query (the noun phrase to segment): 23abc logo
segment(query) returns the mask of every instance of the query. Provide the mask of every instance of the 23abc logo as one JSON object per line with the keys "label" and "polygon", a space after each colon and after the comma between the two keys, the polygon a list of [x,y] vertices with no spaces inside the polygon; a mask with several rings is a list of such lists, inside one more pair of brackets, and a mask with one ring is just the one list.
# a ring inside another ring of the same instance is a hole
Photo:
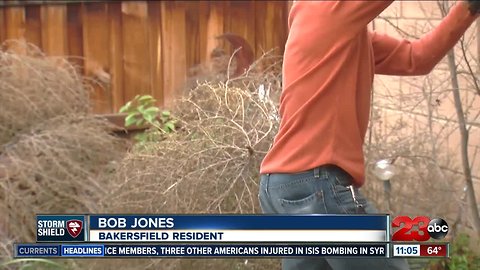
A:
{"label": "23abc logo", "polygon": [[[450,229],[446,221],[440,218],[435,218],[431,220],[425,216],[418,216],[413,219],[407,216],[399,216],[392,220],[392,228],[401,228],[392,235],[392,241],[426,241],[431,238],[438,239],[444,239]],[[416,224],[418,230],[413,228]]]}

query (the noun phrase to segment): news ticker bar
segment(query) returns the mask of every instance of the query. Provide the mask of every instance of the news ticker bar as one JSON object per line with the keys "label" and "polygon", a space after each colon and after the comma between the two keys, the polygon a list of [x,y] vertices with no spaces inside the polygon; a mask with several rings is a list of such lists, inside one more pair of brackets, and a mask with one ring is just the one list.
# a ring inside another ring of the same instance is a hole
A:
{"label": "news ticker bar", "polygon": [[125,245],[113,244],[21,244],[16,245],[15,250],[16,257],[206,257],[287,257],[310,256],[335,256],[358,257],[387,257],[387,252],[388,244],[383,243],[381,244],[345,244],[341,245],[327,244],[323,244],[307,245],[303,244],[289,245],[243,245],[225,244],[219,245],[197,244],[174,244],[170,245],[140,244]]}
{"label": "news ticker bar", "polygon": [[352,242],[356,243],[375,242],[388,242],[390,238],[389,227],[390,222],[389,215],[237,215],[37,215],[37,242],[177,242],[182,243],[197,242],[243,243],[249,242],[256,243],[265,243],[308,242],[312,243],[325,242]]}
{"label": "news ticker bar", "polygon": [[349,244],[305,244],[283,245],[279,244],[273,245],[261,245],[251,244],[247,245],[231,244],[212,245],[204,244],[173,244],[169,245],[147,244],[108,244],[104,243],[92,244],[60,244],[14,244],[15,258],[73,257],[77,258],[94,257],[155,257],[164,258],[195,257],[203,258],[222,257],[309,257],[313,256],[332,257],[396,257],[449,257],[449,244],[391,244],[387,243]]}

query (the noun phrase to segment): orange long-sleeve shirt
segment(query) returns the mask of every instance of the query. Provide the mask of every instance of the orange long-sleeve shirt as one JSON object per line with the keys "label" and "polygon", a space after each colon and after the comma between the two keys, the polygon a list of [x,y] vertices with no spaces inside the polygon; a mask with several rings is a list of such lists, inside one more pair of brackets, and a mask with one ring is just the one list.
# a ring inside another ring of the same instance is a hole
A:
{"label": "orange long-sleeve shirt", "polygon": [[294,173],[304,171],[325,164],[333,164],[342,168],[352,175],[356,186],[361,186],[364,182],[364,161],[362,149],[369,119],[370,97],[374,74],[405,75],[423,75],[429,73],[455,44],[475,19],[469,12],[466,3],[460,2],[452,8],[449,13],[436,28],[419,40],[414,41],[402,40],[368,31],[367,25],[394,1],[297,1],[293,6],[289,15],[289,34],[285,50],[283,66],[283,88],[280,104],[280,128],[272,146],[261,165],[261,173]]}

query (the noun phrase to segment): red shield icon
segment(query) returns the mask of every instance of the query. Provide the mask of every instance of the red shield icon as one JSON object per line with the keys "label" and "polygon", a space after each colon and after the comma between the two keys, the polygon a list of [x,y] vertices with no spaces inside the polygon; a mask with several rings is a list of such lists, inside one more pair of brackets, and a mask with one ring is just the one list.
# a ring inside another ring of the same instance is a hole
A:
{"label": "red shield icon", "polygon": [[75,238],[79,235],[83,228],[83,222],[80,220],[68,220],[66,223],[68,233],[74,238]]}

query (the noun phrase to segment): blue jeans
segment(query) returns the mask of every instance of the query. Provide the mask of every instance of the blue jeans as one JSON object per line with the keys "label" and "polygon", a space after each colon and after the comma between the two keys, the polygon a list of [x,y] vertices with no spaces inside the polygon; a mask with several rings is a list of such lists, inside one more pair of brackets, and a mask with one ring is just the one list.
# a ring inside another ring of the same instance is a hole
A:
{"label": "blue jeans", "polygon": [[[357,188],[350,187],[352,177],[340,168],[332,165],[326,165],[309,171],[291,174],[267,174],[261,175],[259,198],[262,211],[266,214],[364,214],[379,212],[366,199]],[[335,270],[371,270],[391,269],[405,270],[410,269],[405,259],[369,258],[316,258],[306,257],[302,258],[282,259],[282,270],[318,270],[322,269]]]}

